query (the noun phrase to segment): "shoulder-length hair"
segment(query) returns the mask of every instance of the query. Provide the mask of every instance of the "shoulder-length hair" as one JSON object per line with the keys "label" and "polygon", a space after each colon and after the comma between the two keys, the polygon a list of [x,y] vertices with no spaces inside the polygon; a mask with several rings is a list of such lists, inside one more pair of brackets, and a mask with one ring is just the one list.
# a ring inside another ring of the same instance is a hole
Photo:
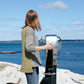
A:
{"label": "shoulder-length hair", "polygon": [[25,22],[25,23],[24,27],[21,28],[24,28],[28,26],[33,27],[31,28],[38,30],[36,31],[41,30],[40,22],[38,17],[38,13],[37,15],[36,11],[32,10],[29,10],[26,15]]}

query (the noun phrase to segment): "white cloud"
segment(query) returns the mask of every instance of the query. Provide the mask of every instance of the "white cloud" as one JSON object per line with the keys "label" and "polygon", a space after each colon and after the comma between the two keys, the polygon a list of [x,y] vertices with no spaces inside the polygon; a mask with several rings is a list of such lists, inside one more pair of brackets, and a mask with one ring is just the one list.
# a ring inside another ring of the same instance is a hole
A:
{"label": "white cloud", "polygon": [[3,28],[8,28],[9,25],[7,24],[0,24],[0,29]]}
{"label": "white cloud", "polygon": [[79,21],[75,21],[77,22],[72,22],[73,25],[84,25],[84,23]]}
{"label": "white cloud", "polygon": [[60,37],[63,39],[84,39],[84,30],[83,32],[84,29],[79,30],[75,29],[76,30],[67,30],[61,31]]}
{"label": "white cloud", "polygon": [[21,40],[21,29],[20,31],[16,31],[6,30],[0,30],[0,41],[6,41],[17,40]]}
{"label": "white cloud", "polygon": [[4,18],[6,19],[2,18],[4,19],[0,19],[0,21],[4,22],[13,21],[19,21],[21,19],[13,18]]}
{"label": "white cloud", "polygon": [[60,1],[57,1],[53,3],[48,3],[44,5],[39,6],[38,8],[45,9],[57,9],[64,10],[68,8],[69,6],[66,4]]}

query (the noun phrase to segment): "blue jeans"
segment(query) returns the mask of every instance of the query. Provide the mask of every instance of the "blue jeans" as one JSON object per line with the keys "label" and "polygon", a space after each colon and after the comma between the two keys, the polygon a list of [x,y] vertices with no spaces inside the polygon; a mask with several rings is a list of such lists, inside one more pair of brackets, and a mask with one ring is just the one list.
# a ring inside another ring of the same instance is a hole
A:
{"label": "blue jeans", "polygon": [[33,69],[33,73],[25,73],[27,80],[27,84],[38,84],[39,82],[39,68],[38,67],[34,67]]}

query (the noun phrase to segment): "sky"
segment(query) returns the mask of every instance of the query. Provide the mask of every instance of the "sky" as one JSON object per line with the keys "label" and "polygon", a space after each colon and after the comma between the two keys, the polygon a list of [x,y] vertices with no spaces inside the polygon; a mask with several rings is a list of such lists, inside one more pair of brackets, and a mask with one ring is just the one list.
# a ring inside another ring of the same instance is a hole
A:
{"label": "sky", "polygon": [[41,37],[46,35],[47,34],[54,34],[58,35],[61,39],[84,39],[84,0],[0,0],[0,41],[4,41],[17,40],[21,40],[21,31],[22,31],[21,27],[23,27],[25,23],[25,17],[27,12],[31,9],[35,10],[38,14],[42,30],[37,32],[36,30],[35,32],[38,39],[41,39]]}

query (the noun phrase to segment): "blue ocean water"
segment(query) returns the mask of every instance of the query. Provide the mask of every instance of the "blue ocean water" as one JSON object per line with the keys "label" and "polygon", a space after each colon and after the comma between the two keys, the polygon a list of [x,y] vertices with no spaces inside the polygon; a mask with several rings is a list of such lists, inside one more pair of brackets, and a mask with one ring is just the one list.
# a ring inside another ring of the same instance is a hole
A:
{"label": "blue ocean water", "polygon": [[[73,72],[77,73],[82,74],[84,75],[84,41],[62,41],[62,47],[60,51],[58,53],[58,58],[57,60],[58,68],[67,69],[72,71]],[[20,42],[3,42],[5,43],[0,43],[0,52],[5,51],[22,51],[22,43]],[[18,53],[14,54],[0,54],[0,61],[9,62],[19,64],[21,64],[22,58],[22,53]],[[40,55],[42,62],[42,66],[45,66],[46,60],[45,54],[45,50],[41,50],[43,51],[40,51]],[[43,45],[43,44],[39,42],[39,45]]]}

